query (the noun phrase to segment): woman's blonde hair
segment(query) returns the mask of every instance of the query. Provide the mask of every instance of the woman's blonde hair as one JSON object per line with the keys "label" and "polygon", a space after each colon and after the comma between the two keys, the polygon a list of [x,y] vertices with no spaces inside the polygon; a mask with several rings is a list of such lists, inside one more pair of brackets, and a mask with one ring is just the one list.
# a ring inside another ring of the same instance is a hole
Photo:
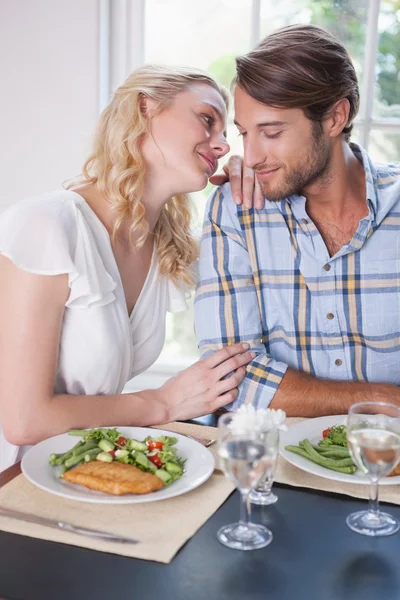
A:
{"label": "woman's blonde hair", "polygon": [[[122,223],[129,223],[129,236],[135,248],[140,248],[144,243],[149,232],[142,198],[146,168],[141,151],[141,142],[150,129],[150,123],[143,111],[143,100],[148,97],[158,103],[157,114],[172,102],[177,95],[193,83],[203,82],[211,86],[221,94],[226,105],[228,105],[228,93],[216,83],[214,79],[204,72],[185,67],[171,68],[153,65],[147,65],[133,72],[121,86],[116,90],[110,103],[101,114],[96,131],[93,150],[83,167],[83,178],[85,182],[95,184],[117,213],[117,217],[113,232],[113,237],[117,235]],[[155,241],[160,273],[170,278],[176,283],[182,281],[188,284],[193,284],[193,275],[190,266],[198,256],[198,246],[190,232],[191,215],[188,195],[180,194],[173,197],[164,205],[154,231]],[[133,232],[137,235],[133,242]]]}

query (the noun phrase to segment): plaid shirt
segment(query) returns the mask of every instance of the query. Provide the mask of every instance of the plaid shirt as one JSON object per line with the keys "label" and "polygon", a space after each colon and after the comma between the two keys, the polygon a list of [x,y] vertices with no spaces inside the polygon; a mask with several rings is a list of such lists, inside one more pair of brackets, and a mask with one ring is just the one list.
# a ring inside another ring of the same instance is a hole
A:
{"label": "plaid shirt", "polygon": [[291,196],[279,202],[266,202],[264,210],[247,210],[233,203],[229,183],[217,189],[208,200],[201,247],[199,280],[195,304],[196,332],[202,354],[207,355],[220,348],[241,341],[247,341],[258,356],[247,366],[247,373],[233,407],[237,407],[245,401],[267,407],[274,395],[288,366],[322,378],[341,380],[400,383],[400,165],[375,165],[362,149],[352,143],[352,150],[364,165],[369,215],[362,219],[353,238],[331,257],[319,232],[306,213],[306,199],[302,196]]}

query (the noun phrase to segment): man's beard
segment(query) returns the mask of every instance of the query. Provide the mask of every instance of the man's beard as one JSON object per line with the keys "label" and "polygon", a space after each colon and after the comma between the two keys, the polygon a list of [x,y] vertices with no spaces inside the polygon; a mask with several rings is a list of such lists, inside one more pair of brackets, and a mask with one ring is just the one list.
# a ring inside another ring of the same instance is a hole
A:
{"label": "man's beard", "polygon": [[[319,180],[322,181],[329,179],[330,166],[331,158],[329,146],[325,141],[322,130],[322,125],[318,122],[312,122],[311,144],[307,154],[300,159],[295,166],[286,176],[283,182],[273,189],[268,183],[259,182],[262,192],[268,201],[280,201],[292,195],[301,195],[304,189]],[[259,171],[263,171],[263,167],[259,167]]]}

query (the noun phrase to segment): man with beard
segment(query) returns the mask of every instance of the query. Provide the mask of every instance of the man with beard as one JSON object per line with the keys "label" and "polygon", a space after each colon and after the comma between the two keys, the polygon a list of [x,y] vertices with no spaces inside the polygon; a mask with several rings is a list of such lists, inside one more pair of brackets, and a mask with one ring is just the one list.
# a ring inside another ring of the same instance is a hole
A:
{"label": "man with beard", "polygon": [[265,200],[262,210],[248,209],[234,202],[229,184],[222,185],[212,195],[207,206],[200,257],[200,279],[196,299],[196,331],[203,356],[236,342],[248,342],[257,355],[249,365],[233,409],[244,402],[284,409],[289,416],[316,416],[346,413],[350,405],[358,401],[388,401],[400,404],[400,235],[400,168],[395,165],[376,165],[362,148],[350,142],[352,123],[359,107],[359,92],[356,74],[349,55],[341,43],[325,31],[313,26],[291,26],[277,31],[264,40],[250,53],[237,59],[237,75],[235,81],[235,122],[243,138],[245,167],[253,169]]}

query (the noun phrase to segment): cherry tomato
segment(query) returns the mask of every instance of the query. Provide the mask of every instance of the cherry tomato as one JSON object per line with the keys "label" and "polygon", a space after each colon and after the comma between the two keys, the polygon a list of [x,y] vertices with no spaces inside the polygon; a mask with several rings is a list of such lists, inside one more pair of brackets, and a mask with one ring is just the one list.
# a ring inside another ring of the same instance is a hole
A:
{"label": "cherry tomato", "polygon": [[331,429],[329,428],[325,429],[322,433],[324,439],[325,438],[331,433]]}
{"label": "cherry tomato", "polygon": [[147,447],[148,445],[149,450],[160,449],[162,449],[164,444],[162,442],[158,441],[148,440],[146,443]]}
{"label": "cherry tomato", "polygon": [[163,464],[158,454],[154,454],[156,455],[148,456],[148,457],[151,462],[156,466],[159,468],[160,468],[164,465]]}
{"label": "cherry tomato", "polygon": [[113,458],[115,458],[115,456],[116,450],[110,450],[108,453],[112,455]]}
{"label": "cherry tomato", "polygon": [[127,439],[125,437],[121,436],[116,440],[116,444],[120,446],[124,446],[126,445]]}

